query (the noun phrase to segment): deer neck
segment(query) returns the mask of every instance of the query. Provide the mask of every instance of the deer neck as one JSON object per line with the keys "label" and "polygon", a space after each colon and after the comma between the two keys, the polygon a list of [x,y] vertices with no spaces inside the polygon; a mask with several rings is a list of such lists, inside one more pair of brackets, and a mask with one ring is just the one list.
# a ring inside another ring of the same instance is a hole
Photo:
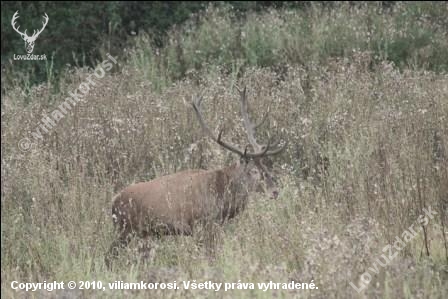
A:
{"label": "deer neck", "polygon": [[237,162],[217,172],[216,183],[216,189],[218,192],[216,200],[217,200],[218,212],[218,218],[222,221],[232,218],[245,207],[247,198],[246,199],[247,192],[245,187],[244,172],[243,166]]}

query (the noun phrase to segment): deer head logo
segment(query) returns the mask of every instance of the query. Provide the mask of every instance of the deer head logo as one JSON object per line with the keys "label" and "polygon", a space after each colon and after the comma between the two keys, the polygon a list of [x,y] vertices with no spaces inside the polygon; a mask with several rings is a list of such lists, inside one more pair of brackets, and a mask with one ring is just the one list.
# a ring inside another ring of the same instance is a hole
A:
{"label": "deer head logo", "polygon": [[11,24],[14,30],[19,33],[22,38],[25,42],[25,46],[27,53],[31,54],[32,53],[34,49],[34,45],[37,38],[40,34],[45,28],[48,22],[49,18],[45,12],[45,14],[42,29],[38,30],[34,30],[33,35],[29,37],[26,33],[26,29],[23,33],[19,31],[20,26],[16,27],[16,23],[15,21],[19,18],[18,13],[18,11],[16,11],[12,19]]}

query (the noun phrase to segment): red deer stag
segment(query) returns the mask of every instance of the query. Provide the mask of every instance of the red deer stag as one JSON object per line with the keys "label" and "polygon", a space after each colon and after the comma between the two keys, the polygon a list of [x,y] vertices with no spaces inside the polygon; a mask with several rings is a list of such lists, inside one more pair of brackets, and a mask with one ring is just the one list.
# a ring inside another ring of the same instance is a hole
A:
{"label": "red deer stag", "polygon": [[228,167],[216,170],[188,170],[157,178],[151,181],[132,185],[124,189],[114,198],[112,210],[112,214],[114,225],[120,232],[118,239],[113,242],[106,257],[106,264],[110,268],[110,257],[118,255],[118,248],[127,246],[131,236],[135,234],[143,238],[150,235],[159,235],[178,234],[191,235],[196,224],[204,224],[210,221],[222,224],[227,220],[234,217],[245,208],[249,192],[254,191],[272,192],[273,197],[277,196],[274,184],[274,179],[265,163],[266,157],[278,154],[286,148],[286,143],[280,147],[279,143],[262,145],[258,144],[254,136],[254,131],[266,120],[267,112],[259,124],[254,124],[250,122],[247,110],[246,87],[242,90],[239,89],[243,122],[252,151],[247,150],[249,146],[242,150],[222,140],[222,128],[216,138],[205,123],[200,110],[201,98],[197,98],[192,105],[201,126],[205,133],[213,140],[224,148],[239,155],[240,159]]}

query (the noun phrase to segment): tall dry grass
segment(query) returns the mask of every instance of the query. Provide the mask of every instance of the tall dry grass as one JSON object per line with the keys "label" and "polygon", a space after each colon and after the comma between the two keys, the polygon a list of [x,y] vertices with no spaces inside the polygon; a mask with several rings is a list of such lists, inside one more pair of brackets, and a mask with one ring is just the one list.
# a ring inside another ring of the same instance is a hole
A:
{"label": "tall dry grass", "polygon": [[[215,293],[208,291],[103,291],[37,293],[37,297],[139,297],[252,298],[277,297],[358,298],[358,294],[349,286],[350,281],[358,285],[360,275],[382,254],[382,248],[416,221],[423,208],[431,206],[438,214],[399,255],[393,262],[373,277],[364,294],[368,298],[443,298],[447,288],[448,124],[448,75],[416,70],[400,71],[389,62],[372,67],[370,54],[356,53],[353,59],[333,60],[324,65],[308,63],[306,68],[287,65],[280,73],[256,67],[237,73],[218,67],[193,72],[160,92],[137,68],[124,64],[121,73],[107,75],[89,94],[84,103],[79,104],[31,151],[24,152],[18,149],[18,141],[33,132],[44,114],[53,111],[89,74],[85,69],[67,73],[60,94],[51,93],[48,85],[36,86],[27,94],[19,87],[10,90],[2,97],[1,256],[2,298],[34,297],[12,290],[9,283],[14,280],[26,282],[84,280],[109,282],[207,280],[219,282],[314,281],[320,289],[311,291],[235,291]],[[103,257],[114,237],[111,218],[111,199],[114,193],[126,185],[188,168],[219,168],[236,158],[221,149],[203,135],[190,106],[191,98],[198,94],[204,95],[204,114],[214,129],[223,124],[227,128],[225,138],[239,144],[246,142],[238,115],[238,102],[235,84],[247,84],[251,111],[258,118],[270,107],[270,120],[260,131],[260,138],[267,138],[267,132],[289,139],[289,148],[275,162],[282,168],[280,197],[275,202],[254,194],[247,210],[227,226],[221,228],[215,256],[209,256],[199,242],[200,236],[153,240],[149,250],[142,250],[136,239],[121,255],[116,268],[111,272],[106,270]]]}

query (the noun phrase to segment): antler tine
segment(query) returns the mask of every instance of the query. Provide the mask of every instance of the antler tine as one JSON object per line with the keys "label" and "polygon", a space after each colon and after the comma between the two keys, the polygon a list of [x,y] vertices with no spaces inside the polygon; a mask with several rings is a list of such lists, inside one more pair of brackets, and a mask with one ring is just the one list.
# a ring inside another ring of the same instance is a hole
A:
{"label": "antler tine", "polygon": [[26,36],[26,31],[25,29],[25,33],[23,33],[19,31],[20,26],[17,26],[16,28],[16,21],[19,17],[18,15],[18,11],[16,11],[13,16],[12,21],[11,19],[11,24],[14,30],[22,36]]}
{"label": "antler tine", "polygon": [[[278,154],[284,150],[285,150],[288,144],[288,142],[284,142],[286,143],[281,147],[271,150],[270,149],[275,147],[271,145],[271,141],[269,138],[268,144],[265,146],[263,151],[256,153],[251,154],[251,153],[245,155],[248,157],[255,158],[265,156],[269,156]],[[276,142],[276,146],[278,143],[280,142]]]}
{"label": "antler tine", "polygon": [[269,139],[267,144],[263,151],[261,151],[254,153],[246,153],[245,156],[251,158],[256,158],[260,157],[265,156],[268,151],[270,147],[270,144],[271,140]]}
{"label": "antler tine", "polygon": [[249,145],[246,145],[244,152],[244,156],[247,156],[247,153]]}
{"label": "antler tine", "polygon": [[203,96],[198,96],[194,99],[193,100],[193,106],[197,106],[197,108],[199,108],[203,99]]}
{"label": "antler tine", "polygon": [[[252,146],[256,152],[261,150],[262,146],[257,142],[255,138],[254,131],[257,126],[253,124],[250,120],[248,112],[248,107],[246,95],[246,91],[247,89],[245,85],[244,87],[241,91],[241,89],[237,87],[237,89],[240,93],[241,111],[244,126],[249,142]],[[264,120],[261,121],[264,122]]]}
{"label": "antler tine", "polygon": [[221,129],[219,133],[217,138],[215,137],[210,128],[206,125],[204,121],[201,113],[199,109],[203,98],[202,99],[202,96],[197,98],[193,101],[192,105],[195,111],[197,117],[203,130],[206,132],[209,137],[223,147],[241,156],[245,156],[243,152],[237,148],[221,140],[223,129]]}
{"label": "antler tine", "polygon": [[40,34],[45,28],[48,23],[49,19],[48,15],[45,12],[44,20],[43,23],[42,21],[43,25],[42,29],[38,30],[36,31],[38,32],[33,33],[33,38],[35,35],[37,39],[37,36],[41,35]]}
{"label": "antler tine", "polygon": [[[287,147],[288,143],[287,140],[283,146],[271,151],[268,151],[266,154],[266,156],[274,155],[278,154],[283,151]],[[278,145],[278,142],[277,143]]]}
{"label": "antler tine", "polygon": [[192,105],[201,126],[204,131],[210,138],[223,147],[241,156],[241,157],[254,158],[265,156],[278,154],[286,148],[287,143],[283,146],[279,148],[276,148],[280,142],[276,141],[273,145],[272,143],[272,138],[269,138],[267,145],[263,146],[257,143],[254,137],[253,130],[254,132],[254,126],[249,120],[247,110],[246,91],[246,87],[242,90],[237,87],[238,91],[240,92],[241,98],[241,108],[245,127],[246,131],[250,144],[253,148],[254,152],[252,153],[248,153],[248,146],[246,146],[244,152],[236,147],[226,142],[222,141],[222,137],[224,129],[222,128],[219,132],[218,137],[215,137],[211,129],[206,125],[204,120],[200,111],[200,107],[203,97],[199,96],[194,99]]}
{"label": "antler tine", "polygon": [[279,145],[280,141],[281,140],[277,140],[270,146],[273,148],[275,148]]}
{"label": "antler tine", "polygon": [[260,122],[254,126],[254,129],[258,129],[266,120],[270,111],[270,108],[268,108],[268,111],[264,113],[264,114]]}
{"label": "antler tine", "polygon": [[270,109],[265,113],[262,119],[259,123],[255,125],[250,121],[248,111],[246,93],[246,85],[243,89],[237,88],[240,94],[241,108],[241,113],[243,118],[244,128],[245,126],[247,136],[251,145],[253,146],[255,153],[245,155],[255,158],[255,157],[260,157],[266,155],[274,155],[279,153],[285,149],[286,144],[282,147],[277,149],[271,150],[272,148],[276,148],[280,142],[275,142],[275,144],[271,145],[271,138],[268,143],[265,147],[257,142],[254,135],[254,130],[260,126],[264,123],[270,111]]}

